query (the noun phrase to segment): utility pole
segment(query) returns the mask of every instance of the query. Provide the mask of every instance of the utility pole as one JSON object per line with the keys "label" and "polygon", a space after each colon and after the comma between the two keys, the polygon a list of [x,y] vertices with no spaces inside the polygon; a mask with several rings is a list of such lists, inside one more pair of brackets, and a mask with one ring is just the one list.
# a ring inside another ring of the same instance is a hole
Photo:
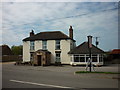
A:
{"label": "utility pole", "polygon": [[88,35],[90,36],[86,36],[88,37],[88,42],[89,54],[89,60],[90,58],[89,66],[90,66],[89,70],[91,73],[91,63],[92,65],[91,60],[91,55],[92,43],[92,36]]}

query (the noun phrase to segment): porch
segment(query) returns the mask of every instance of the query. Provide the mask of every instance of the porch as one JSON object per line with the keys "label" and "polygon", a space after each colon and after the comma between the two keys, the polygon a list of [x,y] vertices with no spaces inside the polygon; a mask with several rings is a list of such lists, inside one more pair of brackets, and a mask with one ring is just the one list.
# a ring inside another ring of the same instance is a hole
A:
{"label": "porch", "polygon": [[43,66],[50,65],[51,59],[51,52],[50,52],[46,50],[40,50],[36,51],[33,55],[33,64],[39,66]]}

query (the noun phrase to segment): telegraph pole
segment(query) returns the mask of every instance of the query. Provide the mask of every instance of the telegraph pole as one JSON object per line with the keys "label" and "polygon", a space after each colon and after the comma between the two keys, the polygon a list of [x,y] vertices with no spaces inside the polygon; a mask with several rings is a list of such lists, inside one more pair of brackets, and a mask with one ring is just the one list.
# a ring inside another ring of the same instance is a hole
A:
{"label": "telegraph pole", "polygon": [[91,55],[92,43],[92,36],[88,35],[90,36],[86,36],[88,37],[88,42],[89,54],[90,61],[89,64],[90,62],[89,66],[90,66],[89,70],[91,73]]}

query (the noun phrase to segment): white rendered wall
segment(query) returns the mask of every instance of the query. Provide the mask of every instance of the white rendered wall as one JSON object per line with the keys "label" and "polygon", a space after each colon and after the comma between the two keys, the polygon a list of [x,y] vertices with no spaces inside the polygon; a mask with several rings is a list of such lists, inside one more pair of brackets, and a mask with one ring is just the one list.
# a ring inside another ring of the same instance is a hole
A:
{"label": "white rendered wall", "polygon": [[35,40],[35,51],[36,51],[40,49],[42,49],[42,41],[41,40],[37,40],[36,42]]}
{"label": "white rendered wall", "polygon": [[26,62],[30,61],[30,42],[28,41],[23,41],[23,62]]}
{"label": "white rendered wall", "polygon": [[64,64],[70,64],[70,55],[69,57],[68,53],[70,50],[70,44],[71,40],[61,40],[61,63]]}
{"label": "white rendered wall", "polygon": [[[55,40],[47,40],[47,50],[51,52],[51,63],[55,63]],[[36,41],[35,42],[35,51],[40,50],[38,49],[42,49],[42,40],[38,40]]]}
{"label": "white rendered wall", "polygon": [[55,40],[47,40],[47,47],[48,51],[52,52],[51,53],[51,63],[55,63]]}
{"label": "white rendered wall", "polygon": [[[51,63],[55,63],[56,54],[55,51],[61,51],[61,63],[64,64],[70,64],[70,57],[68,53],[70,50],[70,46],[71,48],[70,43],[74,43],[70,40],[61,40],[60,43],[60,50],[55,50],[55,44],[56,44],[55,40],[47,40],[47,50],[51,52]],[[25,41],[27,42],[23,42],[23,61],[28,62],[26,61],[30,61],[30,41]],[[42,40],[36,40],[35,43],[35,50],[33,51],[36,51],[40,49],[42,49]]]}

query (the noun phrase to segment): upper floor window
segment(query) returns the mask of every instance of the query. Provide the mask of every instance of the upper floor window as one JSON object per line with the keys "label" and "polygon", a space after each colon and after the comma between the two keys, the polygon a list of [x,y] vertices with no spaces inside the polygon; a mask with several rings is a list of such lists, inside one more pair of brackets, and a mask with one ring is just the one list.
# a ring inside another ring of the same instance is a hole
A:
{"label": "upper floor window", "polygon": [[34,41],[30,41],[30,50],[34,50]]}
{"label": "upper floor window", "polygon": [[56,40],[56,48],[54,49],[60,49],[60,40]]}
{"label": "upper floor window", "polygon": [[47,40],[43,40],[45,41],[42,41],[42,49],[45,50],[47,49]]}

